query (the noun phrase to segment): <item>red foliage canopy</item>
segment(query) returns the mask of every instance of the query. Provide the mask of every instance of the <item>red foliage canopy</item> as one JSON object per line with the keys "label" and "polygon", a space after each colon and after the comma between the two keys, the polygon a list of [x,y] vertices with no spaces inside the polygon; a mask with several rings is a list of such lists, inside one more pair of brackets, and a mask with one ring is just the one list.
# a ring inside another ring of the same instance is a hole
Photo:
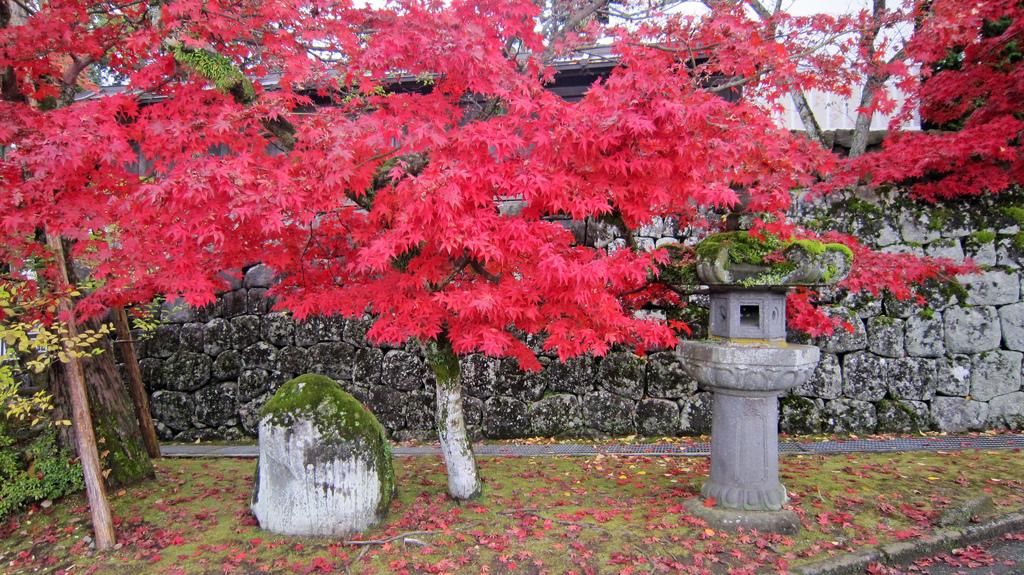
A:
{"label": "red foliage canopy", "polygon": [[[564,358],[621,344],[643,347],[671,345],[674,335],[662,322],[636,318],[637,292],[655,276],[663,251],[619,250],[611,253],[581,245],[552,216],[613,219],[633,228],[659,215],[679,218],[681,227],[708,228],[707,211],[732,205],[740,186],[768,224],[781,231],[793,189],[812,185],[837,159],[773,124],[768,108],[747,98],[731,103],[717,93],[741,77],[751,91],[778,97],[791,85],[825,88],[850,75],[840,58],[813,55],[812,47],[850,21],[825,17],[788,20],[785,35],[724,2],[704,18],[671,15],[626,27],[581,25],[542,38],[535,3],[524,0],[456,0],[450,3],[404,0],[379,8],[315,0],[169,0],[152,9],[145,3],[98,0],[50,0],[22,24],[0,29],[0,70],[6,69],[0,113],[0,158],[2,260],[25,269],[41,254],[35,235],[40,228],[76,240],[74,256],[87,260],[98,283],[78,307],[85,315],[159,294],[182,295],[194,306],[209,303],[226,284],[221,272],[262,260],[285,278],[271,293],[299,317],[317,313],[374,314],[371,339],[394,343],[448,332],[455,350],[516,357],[525,367],[538,365],[519,335],[546,333],[546,346]],[[620,64],[577,103],[566,102],[545,89],[556,57],[598,37],[608,38]],[[902,258],[886,273],[855,271],[850,288],[904,292],[921,279],[956,269],[934,261]],[[972,23],[953,25],[958,15],[935,10],[945,35],[913,44],[915,54],[934,56],[939,45],[969,42]],[[88,98],[89,79],[126,86],[121,92]],[[516,215],[499,212],[495,198],[522,198],[527,206]],[[919,93],[928,102],[954,97],[927,82]],[[421,83],[418,90],[394,90],[400,77]],[[872,255],[858,265],[883,265],[887,256]],[[818,316],[809,311],[799,325],[816,326]],[[984,7],[990,2],[933,2]]]}

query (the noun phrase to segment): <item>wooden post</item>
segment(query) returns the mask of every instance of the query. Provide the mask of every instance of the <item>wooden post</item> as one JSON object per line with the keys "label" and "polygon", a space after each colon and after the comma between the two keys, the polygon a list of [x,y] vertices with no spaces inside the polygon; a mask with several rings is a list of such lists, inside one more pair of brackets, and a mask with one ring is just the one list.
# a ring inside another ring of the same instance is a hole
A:
{"label": "wooden post", "polygon": [[112,309],[112,314],[117,333],[117,345],[123,359],[128,378],[128,386],[145,445],[150,458],[160,458],[160,449],[148,402],[148,397],[145,390],[140,369],[132,340],[131,332],[127,315],[123,306],[118,306]]}
{"label": "wooden post", "polygon": [[[82,468],[85,487],[90,509],[97,550],[106,550],[114,546],[116,540],[111,512],[102,474],[81,362],[65,339],[63,346],[68,359],[67,367],[73,428],[75,433],[76,448]],[[58,274],[58,289],[65,289],[70,285],[61,238],[57,235],[46,233],[47,244],[56,261]],[[77,337],[77,326],[73,316],[71,303],[68,298],[63,297],[58,300],[57,308],[58,313],[67,317],[66,326],[68,339]]]}

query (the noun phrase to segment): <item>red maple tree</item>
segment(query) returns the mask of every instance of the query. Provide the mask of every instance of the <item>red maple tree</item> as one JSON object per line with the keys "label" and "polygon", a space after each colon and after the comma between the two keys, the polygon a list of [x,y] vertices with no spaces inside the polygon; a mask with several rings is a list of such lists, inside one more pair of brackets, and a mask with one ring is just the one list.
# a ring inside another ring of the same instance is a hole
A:
{"label": "red maple tree", "polygon": [[[645,251],[632,243],[613,253],[579,244],[557,218],[590,219],[630,230],[656,217],[671,217],[698,234],[716,229],[714,214],[733,206],[741,188],[762,232],[808,235],[785,221],[794,189],[811,186],[837,167],[837,157],[773,124],[769,103],[797,88],[831,88],[860,70],[819,48],[840,40],[851,20],[823,16],[766,23],[732,2],[714,2],[702,18],[661,12],[646,3],[556,2],[542,6],[523,0],[398,1],[381,7],[315,0],[171,0],[155,3],[102,0],[54,0],[39,4],[2,0],[0,16],[0,178],[6,191],[0,198],[0,259],[15,269],[36,268],[42,280],[56,279],[38,233],[74,240],[73,257],[88,262],[94,280],[75,308],[80,318],[164,294],[205,306],[226,286],[222,272],[262,260],[282,278],[270,295],[299,318],[314,314],[371,315],[370,340],[396,344],[412,339],[423,344],[438,381],[438,418],[453,497],[468,498],[480,489],[461,415],[458,355],[477,351],[515,358],[527,369],[539,365],[524,336],[544,335],[543,346],[563,359],[585,353],[604,354],[615,344],[647,349],[672,345],[676,336],[665,323],[635,314],[650,299],[677,297],[655,286],[665,250]],[[991,39],[975,33],[985,22],[1008,15],[1012,33],[1020,35],[1019,5],[951,0],[922,3],[928,23],[944,33],[916,35],[908,54],[926,63],[963,44],[962,73],[987,83],[982,92],[951,93],[927,81],[913,95],[928,106],[987,94],[985,105],[963,104],[957,111],[979,121],[1014,103],[1003,80],[1021,81],[1016,60],[1007,74],[971,72],[974,58],[992,62]],[[871,252],[851,238],[834,236],[854,248],[858,258],[846,288],[909,295],[923,279],[959,271],[948,263]],[[558,60],[600,42],[619,64],[575,104],[546,91]],[[794,325],[814,333],[831,329],[801,292],[792,303]],[[1019,145],[1004,138],[1004,149],[986,148],[976,160],[982,163],[1017,155],[1016,173],[985,186],[990,191],[1020,175]],[[499,211],[495,199],[521,199],[522,211]],[[768,101],[720,96],[739,87]],[[865,159],[881,179],[918,174],[889,172]],[[915,146],[894,144],[889,152],[910,159]],[[978,17],[960,25],[957,18],[977,5]],[[948,145],[963,146],[968,124]]]}

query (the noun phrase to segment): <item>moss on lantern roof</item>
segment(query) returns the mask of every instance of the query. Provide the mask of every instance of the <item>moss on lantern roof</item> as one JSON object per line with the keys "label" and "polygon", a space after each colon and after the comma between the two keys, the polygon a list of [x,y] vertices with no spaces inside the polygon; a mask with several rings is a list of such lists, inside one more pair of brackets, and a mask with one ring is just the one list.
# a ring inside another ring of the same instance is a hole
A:
{"label": "moss on lantern roof", "polygon": [[810,239],[797,239],[783,241],[769,234],[764,235],[763,238],[752,235],[746,231],[733,231],[711,234],[695,246],[695,250],[699,259],[710,261],[715,260],[723,248],[728,250],[729,262],[737,264],[767,265],[772,262],[765,262],[765,257],[796,245],[811,255],[821,255],[828,251],[837,251],[843,254],[848,262],[852,262],[854,255],[851,249],[844,244]]}

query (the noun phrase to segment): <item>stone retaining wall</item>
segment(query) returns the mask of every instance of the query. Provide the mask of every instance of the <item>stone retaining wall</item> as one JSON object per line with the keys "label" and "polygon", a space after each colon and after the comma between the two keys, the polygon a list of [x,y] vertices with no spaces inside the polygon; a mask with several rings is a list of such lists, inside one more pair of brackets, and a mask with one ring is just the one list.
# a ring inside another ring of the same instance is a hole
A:
{"label": "stone retaining wall", "polygon": [[[1020,194],[1007,194],[997,203],[977,201],[932,206],[861,192],[834,196],[797,216],[807,225],[856,233],[882,249],[959,259],[970,257],[986,271],[965,279],[962,304],[951,290],[935,290],[925,307],[884,298],[854,300],[840,293],[828,294],[830,310],[854,328],[818,342],[825,352],[814,378],[781,403],[781,426],[787,432],[883,432],[933,428],[950,431],[1024,426],[1024,393],[1020,387],[1024,346],[1024,305],[1021,301],[1022,246]],[[324,317],[297,323],[284,313],[270,313],[264,295],[272,280],[271,271],[261,265],[246,270],[244,277],[211,308],[200,310],[165,304],[162,324],[140,348],[141,365],[161,437],[183,440],[229,438],[255,434],[257,410],[277,387],[297,374],[315,371],[337,379],[375,413],[394,438],[433,436],[433,381],[418,349],[374,347],[365,342],[366,321]],[[463,359],[467,422],[473,435],[489,437],[699,434],[710,430],[710,396],[681,372],[672,352],[663,351],[641,358],[620,350],[602,358],[580,358],[563,365],[552,357],[542,357],[543,372],[524,375],[513,362],[474,355]],[[639,230],[641,245],[651,246],[687,240],[670,222],[657,221]],[[620,244],[616,230],[592,224],[573,226],[582,241],[612,248]]]}

